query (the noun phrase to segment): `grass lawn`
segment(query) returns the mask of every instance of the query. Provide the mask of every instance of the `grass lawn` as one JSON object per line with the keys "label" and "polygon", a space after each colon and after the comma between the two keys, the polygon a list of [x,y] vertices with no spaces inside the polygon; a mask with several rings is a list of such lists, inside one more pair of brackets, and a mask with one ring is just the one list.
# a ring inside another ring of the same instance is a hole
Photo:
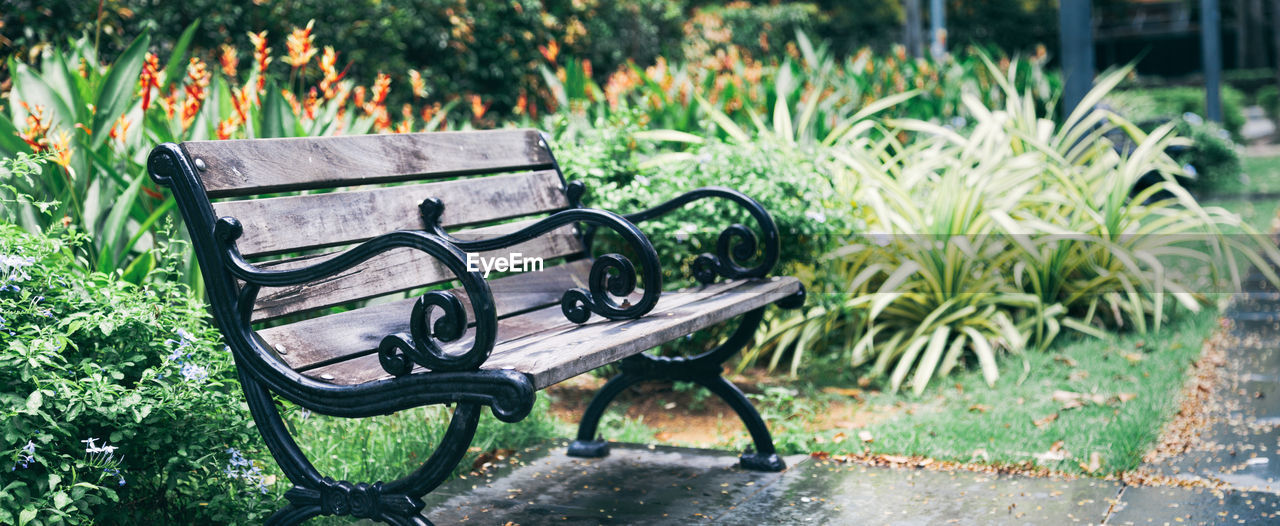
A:
{"label": "grass lawn", "polygon": [[867,397],[867,405],[900,405],[894,417],[872,423],[857,432],[830,431],[816,448],[834,452],[863,452],[924,456],[940,460],[1031,465],[1070,472],[1083,472],[1095,452],[1100,456],[1096,474],[1134,469],[1158,435],[1162,424],[1178,409],[1178,394],[1189,365],[1198,358],[1205,339],[1217,327],[1218,310],[1209,307],[1197,314],[1187,314],[1158,333],[1120,335],[1105,340],[1086,337],[1067,337],[1044,353],[1028,352],[1025,380],[1018,378],[1024,369],[1021,357],[1005,356],[1001,369],[1006,373],[989,389],[978,371],[965,371],[919,398],[903,394],[878,394]]}
{"label": "grass lawn", "polygon": [[1255,193],[1280,193],[1280,156],[1242,157],[1242,167],[1244,176],[1238,180],[1225,181],[1216,188],[1213,193],[1221,195],[1235,195]]}

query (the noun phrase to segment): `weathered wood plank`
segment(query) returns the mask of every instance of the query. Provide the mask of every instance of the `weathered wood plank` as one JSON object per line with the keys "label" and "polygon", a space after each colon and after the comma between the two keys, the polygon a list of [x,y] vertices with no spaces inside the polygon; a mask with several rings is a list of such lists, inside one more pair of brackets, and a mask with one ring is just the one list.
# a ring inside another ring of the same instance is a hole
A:
{"label": "weathered wood plank", "polygon": [[[417,298],[409,298],[392,302],[320,317],[258,331],[264,340],[282,349],[281,358],[293,368],[303,370],[347,357],[373,353],[383,337],[394,332],[406,331],[413,305]],[[528,273],[491,280],[490,284],[499,317],[506,317],[558,303],[565,289],[584,286],[591,264],[590,260],[580,260],[555,267],[539,273]],[[498,333],[508,339],[546,329],[542,326],[532,327],[523,321],[508,321],[503,319]],[[465,292],[460,289],[453,289],[466,310],[468,322],[474,323],[474,315]],[[469,334],[448,347],[464,349],[472,345]]]}
{"label": "weathered wood plank", "polygon": [[[500,341],[482,369],[512,369],[529,375],[538,390],[582,373],[621,359],[788,297],[800,289],[799,281],[789,276],[763,280],[731,281],[679,292],[664,293],[653,312],[637,320],[611,321],[596,317],[579,327],[564,320],[556,305],[503,320],[516,337],[511,339],[499,332]],[[309,376],[342,384],[356,384],[388,377],[378,363],[376,355],[371,354],[306,371]]]}
{"label": "weathered wood plank", "polygon": [[567,208],[568,203],[562,188],[559,174],[552,169],[534,172],[355,191],[343,191],[321,194],[219,202],[214,204],[215,215],[236,217],[243,226],[243,235],[236,242],[242,256],[252,257],[359,242],[390,231],[424,229],[417,207],[424,199],[435,197],[446,205],[441,221],[448,228],[500,220]]}
{"label": "weathered wood plank", "polygon": [[489,130],[379,135],[186,142],[181,145],[191,158],[205,164],[200,176],[210,198],[321,188],[328,188],[491,172],[545,169],[552,167],[552,159],[537,130]]}
{"label": "weathered wood plank", "polygon": [[[453,280],[456,276],[435,258],[416,250],[408,249],[395,249],[374,257],[363,263],[327,279],[291,287],[263,288],[255,304],[252,321],[263,321],[292,314]],[[525,257],[542,258],[546,261],[579,253],[583,249],[570,224],[509,248],[482,253],[482,257],[507,257],[519,252]],[[516,222],[455,233],[461,239],[472,239],[512,232],[530,224],[536,220]],[[308,266],[333,257],[336,253],[292,259],[260,266],[268,268],[286,269]]]}

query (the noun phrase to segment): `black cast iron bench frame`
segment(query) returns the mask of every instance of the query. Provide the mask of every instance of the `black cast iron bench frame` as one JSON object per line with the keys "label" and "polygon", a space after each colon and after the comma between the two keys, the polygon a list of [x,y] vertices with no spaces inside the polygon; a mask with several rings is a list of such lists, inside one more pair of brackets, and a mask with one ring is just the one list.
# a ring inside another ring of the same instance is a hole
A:
{"label": "black cast iron bench frame", "polygon": [[[376,236],[318,263],[285,270],[260,267],[243,258],[237,244],[246,227],[233,217],[218,217],[206,186],[211,152],[222,146],[256,147],[255,141],[209,141],[160,145],[151,152],[147,168],[154,181],[171,189],[189,233],[202,271],[213,315],[234,355],[240,381],[254,419],[274,458],[295,486],[285,494],[290,504],[269,518],[269,524],[294,524],[318,515],[349,515],[399,524],[431,524],[424,517],[421,497],[442,483],[456,467],[472,442],[483,405],[504,422],[522,421],[532,410],[536,391],[533,377],[512,369],[481,369],[499,338],[495,300],[484,277],[467,269],[465,253],[508,247],[567,225],[576,225],[591,267],[586,286],[567,289],[559,303],[564,316],[579,325],[595,315],[612,320],[642,322],[663,296],[658,254],[637,225],[700,199],[719,199],[743,208],[756,220],[761,236],[741,224],[723,230],[715,251],[698,256],[691,268],[700,283],[763,280],[778,260],[779,233],[769,214],[755,200],[728,188],[702,188],[646,211],[623,215],[582,207],[583,185],[565,182],[542,134],[528,131],[526,144],[535,159],[547,159],[558,176],[569,206],[515,232],[487,239],[462,240],[447,232],[439,219],[448,203],[426,198],[420,205],[422,229],[399,230]],[[385,335],[377,349],[378,362],[390,377],[349,385],[337,385],[291,367],[253,328],[254,306],[263,287],[286,287],[315,282],[350,269],[397,247],[423,252],[448,268],[462,288],[425,293],[415,301],[408,331]],[[430,404],[457,404],[446,434],[436,450],[418,470],[392,482],[354,483],[322,476],[296,445],[277,408],[272,394],[312,411],[340,417],[370,417]],[[740,457],[744,469],[775,471],[784,469],[763,419],[742,392],[722,376],[722,363],[749,344],[764,315],[764,304],[739,316],[738,326],[720,346],[694,357],[657,357],[634,350],[620,360],[621,374],[609,381],[590,403],[568,455],[594,458],[608,454],[608,444],[597,435],[598,422],[609,403],[629,386],[646,379],[697,382],[725,400],[744,421],[755,446]],[[269,139],[256,141],[272,148],[322,149],[334,144],[383,145],[393,142],[380,136],[357,139]],[[619,253],[591,258],[590,241],[597,229],[613,230],[631,250],[641,269]],[[771,278],[787,280],[784,294],[768,301],[789,309],[803,304],[805,290],[792,278]],[[458,140],[475,145],[475,135],[452,132],[417,135],[433,144]],[[458,341],[469,326],[474,336],[469,350],[448,352],[440,345]],[[264,190],[287,191],[306,186],[290,183]],[[759,259],[754,266],[739,265],[738,260]],[[637,279],[642,277],[645,289],[637,290]]]}

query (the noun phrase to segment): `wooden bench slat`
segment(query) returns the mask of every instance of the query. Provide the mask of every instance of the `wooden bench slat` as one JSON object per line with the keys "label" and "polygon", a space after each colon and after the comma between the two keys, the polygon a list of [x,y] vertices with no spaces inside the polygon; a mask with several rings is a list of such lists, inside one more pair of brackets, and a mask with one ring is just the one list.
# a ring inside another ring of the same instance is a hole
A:
{"label": "wooden bench slat", "polygon": [[[279,356],[294,369],[304,370],[345,358],[373,353],[384,336],[393,332],[405,330],[416,298],[408,298],[392,302],[310,319],[258,331],[259,335],[272,344],[281,346],[287,351]],[[570,288],[585,286],[585,279],[590,270],[591,260],[579,260],[548,269],[544,272],[503,277],[489,282],[499,317],[503,318],[558,303],[564,291]],[[499,332],[504,338],[515,337],[521,324],[509,324],[503,319]],[[474,314],[463,290],[453,289],[465,308],[468,321],[474,323]],[[471,339],[469,330],[468,336],[450,347],[462,345],[469,348]]]}
{"label": "wooden bench slat", "polygon": [[537,130],[489,130],[380,135],[214,141],[189,141],[182,144],[189,156],[206,167],[199,174],[210,198],[358,185],[493,172],[546,169],[554,163]]}
{"label": "wooden bench slat", "polygon": [[424,229],[418,210],[419,203],[430,197],[440,199],[446,206],[440,221],[447,227],[458,227],[564,209],[569,205],[558,173],[552,170],[363,190],[320,194],[219,202],[213,204],[216,216],[234,216],[243,226],[243,235],[236,242],[242,256],[253,257],[360,242],[394,230]]}
{"label": "wooden bench slat", "polygon": [[[291,287],[263,288],[256,302],[252,318],[255,322],[278,318],[290,314],[312,310],[454,280],[455,275],[431,255],[407,248],[392,250],[378,255],[359,265],[324,280]],[[506,257],[519,252],[525,257],[539,257],[548,262],[556,258],[579,254],[582,250],[581,242],[574,233],[572,225],[566,225],[556,230],[509,248],[482,253],[482,257]],[[532,224],[536,219],[517,222],[454,233],[461,239],[474,239],[511,232]],[[334,257],[336,253],[322,254],[261,265],[267,268],[287,269],[310,265]]]}
{"label": "wooden bench slat", "polygon": [[[564,320],[557,305],[504,319],[500,324],[498,344],[482,369],[512,369],[529,375],[538,390],[582,373],[621,359],[788,297],[801,289],[800,281],[790,277],[779,277],[766,280],[744,280],[724,282],[700,288],[664,294],[653,311],[637,320],[612,321],[597,317],[580,326]],[[375,353],[306,371],[307,376],[334,383],[352,385],[389,377],[380,367]],[[319,336],[309,335],[317,342],[324,341]]]}

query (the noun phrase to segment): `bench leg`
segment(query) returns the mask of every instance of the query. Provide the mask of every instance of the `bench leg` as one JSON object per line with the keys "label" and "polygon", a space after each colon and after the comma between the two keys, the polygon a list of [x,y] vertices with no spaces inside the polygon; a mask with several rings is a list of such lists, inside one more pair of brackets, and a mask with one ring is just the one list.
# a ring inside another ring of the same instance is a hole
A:
{"label": "bench leg", "polygon": [[745,314],[736,330],[724,343],[709,351],[693,357],[656,357],[645,354],[631,356],[621,362],[622,373],[609,381],[595,396],[589,405],[580,424],[576,440],[569,445],[568,456],[593,458],[606,456],[609,452],[608,443],[597,434],[600,419],[614,398],[629,387],[642,381],[680,381],[696,383],[705,387],[729,404],[743,421],[755,445],[740,457],[740,465],[745,469],[760,471],[782,471],[786,465],[777,454],[766,424],[744,393],[722,376],[722,363],[748,345],[763,318],[763,308]]}
{"label": "bench leg", "polygon": [[439,446],[421,467],[406,476],[388,483],[353,483],[322,476],[305,456],[289,433],[267,388],[242,371],[240,380],[256,423],[269,449],[284,473],[295,486],[285,494],[290,504],[274,513],[266,522],[271,525],[294,525],[313,517],[324,515],[347,515],[398,525],[428,526],[432,523],[421,515],[425,505],[421,498],[445,480],[465,454],[475,434],[482,406],[475,404],[460,403]]}

